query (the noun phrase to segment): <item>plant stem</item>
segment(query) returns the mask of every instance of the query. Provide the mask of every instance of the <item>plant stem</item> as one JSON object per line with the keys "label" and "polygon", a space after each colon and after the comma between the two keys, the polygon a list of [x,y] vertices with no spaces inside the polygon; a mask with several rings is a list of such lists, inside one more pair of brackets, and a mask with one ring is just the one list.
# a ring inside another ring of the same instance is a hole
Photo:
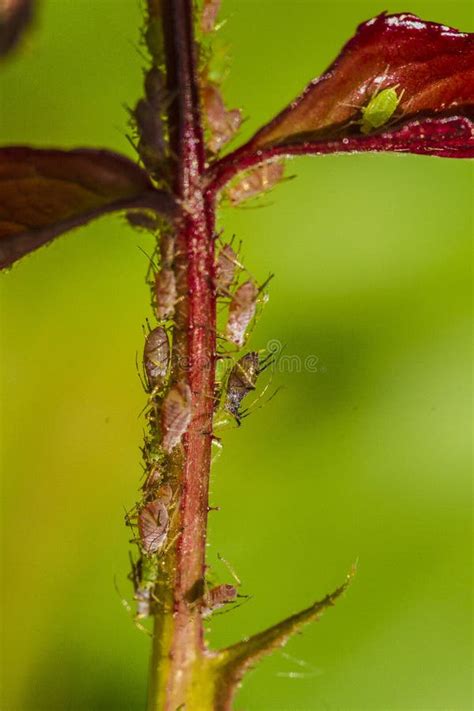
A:
{"label": "plant stem", "polygon": [[172,464],[178,485],[178,512],[169,535],[177,537],[165,557],[164,567],[169,579],[158,584],[156,593],[161,603],[155,617],[148,703],[149,711],[174,711],[184,705],[190,709],[193,678],[205,652],[200,601],[204,590],[205,558],[215,372],[215,324],[216,302],[214,278],[214,197],[203,190],[204,150],[196,81],[191,0],[164,0],[162,10],[167,70],[167,89],[172,100],[169,110],[170,147],[175,158],[174,189],[182,211],[176,222],[174,269],[177,283],[177,301],[173,339],[171,381],[177,383],[188,382],[192,395],[191,406],[192,418],[183,441],[183,454]]}

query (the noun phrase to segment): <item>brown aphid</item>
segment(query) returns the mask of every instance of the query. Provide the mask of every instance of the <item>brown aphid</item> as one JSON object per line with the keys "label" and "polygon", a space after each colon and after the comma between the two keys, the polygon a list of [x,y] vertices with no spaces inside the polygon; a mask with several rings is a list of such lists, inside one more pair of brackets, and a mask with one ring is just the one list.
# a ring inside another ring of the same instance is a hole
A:
{"label": "brown aphid", "polygon": [[155,281],[155,289],[156,313],[159,320],[165,320],[171,318],[174,314],[175,305],[177,300],[177,295],[175,274],[171,269],[163,268],[156,274]]}
{"label": "brown aphid", "polygon": [[244,345],[246,338],[246,331],[256,312],[256,306],[259,290],[254,281],[249,280],[239,286],[232,298],[229,307],[229,314],[226,329],[226,335],[228,340],[240,347]]}
{"label": "brown aphid", "polygon": [[215,279],[217,294],[226,294],[234,280],[236,271],[238,265],[237,256],[230,244],[226,244],[221,249],[218,256],[216,266],[216,275]]}
{"label": "brown aphid", "polygon": [[200,24],[202,32],[206,34],[212,32],[215,28],[218,13],[219,13],[221,4],[221,0],[204,0],[202,9],[201,14],[201,20]]}
{"label": "brown aphid", "polygon": [[244,201],[257,196],[271,189],[282,179],[284,172],[284,163],[280,161],[276,162],[271,162],[263,164],[252,169],[246,174],[242,180],[227,190],[227,195],[233,205],[237,205]]}
{"label": "brown aphid", "polygon": [[239,109],[227,110],[223,100],[218,86],[211,82],[203,84],[201,93],[203,108],[210,134],[208,145],[209,149],[214,153],[218,153],[224,145],[230,141],[238,131],[242,122],[242,116]]}
{"label": "brown aphid", "polygon": [[145,74],[145,89],[146,97],[139,100],[135,107],[133,114],[140,139],[138,148],[141,157],[146,167],[153,171],[159,169],[163,164],[166,152],[166,144],[162,117],[162,113],[166,103],[165,99],[166,95],[163,76],[158,67],[153,67]]}
{"label": "brown aphid", "polygon": [[168,336],[166,331],[163,327],[158,326],[149,333],[146,340],[144,349],[143,362],[148,382],[151,389],[156,389],[164,384],[168,370],[170,355],[170,350]]}
{"label": "brown aphid", "polygon": [[184,383],[178,383],[170,389],[163,402],[161,415],[162,435],[162,444],[165,451],[169,453],[178,445],[186,431],[191,420],[191,390],[188,384]]}
{"label": "brown aphid", "polygon": [[241,421],[241,413],[240,408],[243,398],[250,392],[255,390],[257,378],[261,371],[259,356],[257,352],[249,352],[239,359],[232,369],[228,378],[225,404],[224,408],[234,416],[239,425]]}
{"label": "brown aphid", "polygon": [[204,617],[208,616],[218,609],[235,601],[238,595],[236,587],[230,584],[220,584],[207,591],[203,597],[203,602],[202,613]]}
{"label": "brown aphid", "polygon": [[138,515],[138,527],[141,546],[146,554],[151,555],[157,552],[165,542],[167,535],[169,521],[169,517],[166,504],[160,497],[142,507]]}

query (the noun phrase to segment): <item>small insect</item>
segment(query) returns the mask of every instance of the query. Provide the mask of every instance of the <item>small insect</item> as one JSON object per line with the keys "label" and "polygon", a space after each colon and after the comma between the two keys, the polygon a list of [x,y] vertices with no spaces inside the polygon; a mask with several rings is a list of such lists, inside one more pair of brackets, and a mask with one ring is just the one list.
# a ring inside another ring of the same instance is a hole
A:
{"label": "small insect", "polygon": [[143,550],[147,555],[151,555],[157,552],[163,545],[167,536],[169,520],[167,505],[164,500],[159,497],[144,506],[140,511],[138,515],[138,527],[141,546]]}
{"label": "small insect", "polygon": [[237,588],[231,584],[221,584],[212,588],[205,593],[202,600],[202,614],[204,618],[210,615],[218,609],[228,604],[235,602],[238,595]]}
{"label": "small insect", "polygon": [[138,149],[144,164],[152,170],[156,170],[163,165],[166,153],[165,131],[162,119],[162,113],[168,102],[163,75],[157,67],[153,67],[145,74],[145,91],[146,97],[139,100],[133,112],[133,116],[140,138]]}
{"label": "small insect", "polygon": [[178,445],[186,431],[191,420],[191,390],[188,384],[182,383],[178,383],[169,390],[163,402],[161,418],[162,434],[162,444],[165,451],[169,453]]}
{"label": "small insect", "polygon": [[246,338],[246,331],[256,312],[256,304],[259,292],[259,289],[253,280],[249,280],[240,285],[235,292],[229,306],[229,312],[226,330],[226,336],[228,340],[240,347],[244,345]]}
{"label": "small insect", "polygon": [[216,266],[216,274],[215,281],[217,293],[222,295],[227,293],[234,280],[237,267],[239,266],[237,259],[237,255],[230,244],[226,244],[221,249],[218,256]]}
{"label": "small insect", "polygon": [[142,556],[137,562],[131,561],[132,569],[129,578],[132,582],[134,587],[134,598],[137,604],[135,619],[136,621],[152,615],[153,590],[158,576],[158,568],[156,558],[146,556]]}
{"label": "small insect", "polygon": [[226,396],[224,408],[234,416],[238,424],[240,424],[241,418],[240,408],[242,401],[247,394],[255,389],[258,376],[261,371],[260,366],[260,360],[257,352],[249,352],[239,359],[232,369],[228,379]]}
{"label": "small insect", "polygon": [[285,167],[283,161],[273,161],[257,166],[249,171],[240,182],[234,185],[227,190],[227,195],[233,205],[238,205],[244,201],[257,196],[271,189],[282,179]]}
{"label": "small insect", "polygon": [[151,331],[148,335],[145,343],[143,359],[143,363],[149,386],[151,390],[161,387],[164,383],[167,375],[170,356],[170,350],[168,336],[166,330],[159,325]]}
{"label": "small insect", "polygon": [[221,4],[221,0],[204,0],[204,1],[201,13],[201,20],[200,24],[202,32],[206,34],[212,32],[215,28],[217,18],[220,8]]}
{"label": "small insect", "polygon": [[220,90],[216,84],[209,82],[203,82],[201,95],[202,95],[203,108],[210,134],[208,145],[210,150],[214,153],[218,153],[224,145],[232,139],[239,129],[242,122],[242,116],[239,109],[227,110],[223,101]]}
{"label": "small insect", "polygon": [[158,320],[165,320],[170,318],[174,315],[174,311],[177,299],[176,281],[174,273],[171,269],[165,268],[158,272],[155,278],[155,307]]}
{"label": "small insect", "polygon": [[368,134],[372,131],[386,124],[393,115],[397,108],[404,94],[404,89],[398,96],[396,91],[399,86],[398,84],[392,87],[388,87],[381,90],[377,90],[371,98],[366,106],[361,108],[362,117],[360,122],[362,134]]}

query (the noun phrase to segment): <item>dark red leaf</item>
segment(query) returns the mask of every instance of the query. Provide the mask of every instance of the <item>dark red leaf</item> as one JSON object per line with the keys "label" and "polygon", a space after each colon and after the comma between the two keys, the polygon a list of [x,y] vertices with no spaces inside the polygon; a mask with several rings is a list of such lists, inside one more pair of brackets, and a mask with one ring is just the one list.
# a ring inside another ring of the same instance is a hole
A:
{"label": "dark red leaf", "polygon": [[[321,77],[312,81],[301,95],[250,139],[248,143],[216,164],[215,169],[219,184],[236,172],[274,156],[296,154],[365,151],[393,151],[432,154],[447,157],[474,157],[473,127],[474,107],[474,35],[460,32],[446,26],[423,21],[411,14],[388,15],[383,14],[359,26],[356,34],[346,45],[337,59]],[[375,129],[362,132],[362,113],[373,97],[386,89],[394,89],[399,102],[393,113]]]}
{"label": "dark red leaf", "polygon": [[23,31],[30,21],[33,14],[33,0],[0,0],[0,55],[4,55],[14,48],[20,38]]}
{"label": "dark red leaf", "polygon": [[122,209],[146,207],[170,215],[175,207],[171,196],[154,189],[145,172],[131,161],[123,156],[104,150],[82,149],[68,151],[35,149],[24,147],[7,147],[0,150],[0,267],[4,268],[30,252],[47,243],[60,234],[106,213]]}

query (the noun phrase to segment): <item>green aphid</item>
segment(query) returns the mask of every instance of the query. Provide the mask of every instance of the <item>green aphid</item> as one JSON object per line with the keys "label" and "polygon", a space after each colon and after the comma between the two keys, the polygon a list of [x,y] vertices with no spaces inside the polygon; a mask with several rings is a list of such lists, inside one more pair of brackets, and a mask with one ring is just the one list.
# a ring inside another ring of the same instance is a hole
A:
{"label": "green aphid", "polygon": [[376,129],[386,124],[393,115],[397,108],[403,96],[404,90],[398,96],[396,91],[399,85],[397,85],[377,91],[373,95],[366,106],[361,108],[362,117],[360,122],[361,126],[361,132],[367,134]]}

